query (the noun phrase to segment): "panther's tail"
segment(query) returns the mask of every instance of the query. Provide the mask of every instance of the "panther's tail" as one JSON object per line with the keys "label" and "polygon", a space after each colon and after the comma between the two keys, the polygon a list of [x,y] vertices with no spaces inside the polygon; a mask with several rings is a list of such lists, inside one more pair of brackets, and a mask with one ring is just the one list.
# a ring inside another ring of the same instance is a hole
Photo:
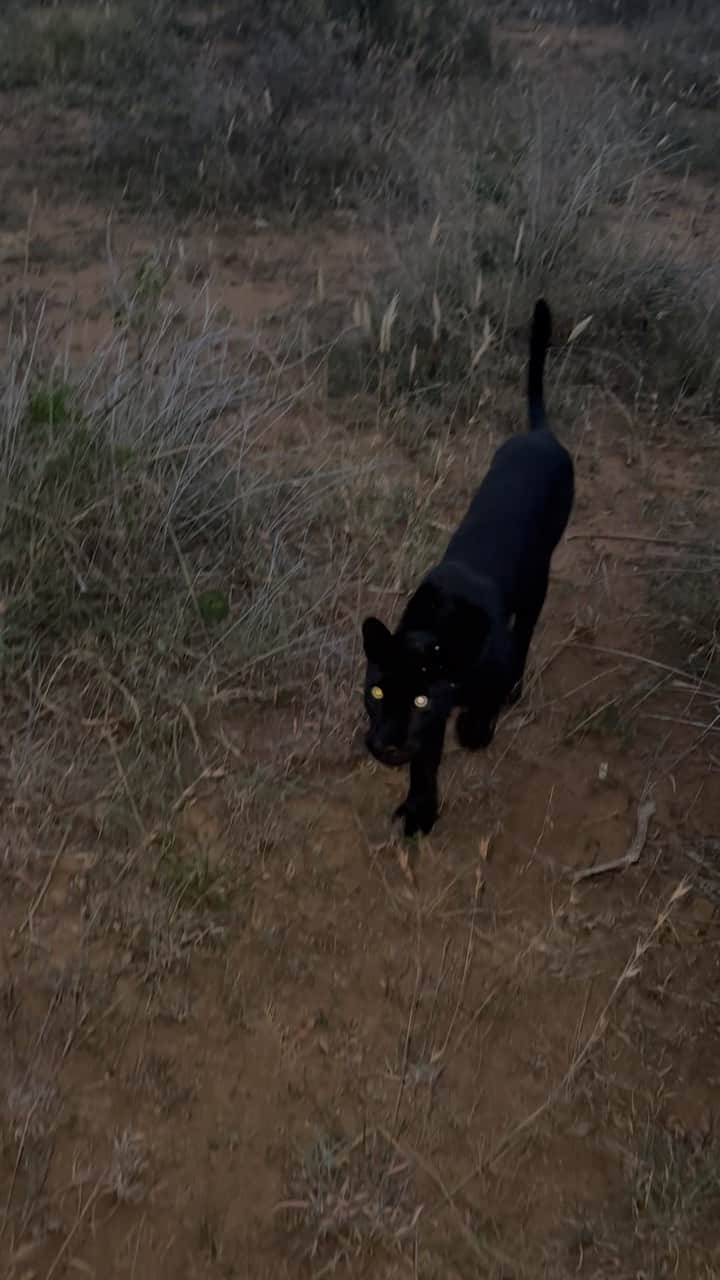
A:
{"label": "panther's tail", "polygon": [[531,326],[528,377],[528,409],[530,430],[541,429],[546,426],[546,420],[543,389],[543,378],[546,354],[551,338],[552,326],[550,309],[544,299],[536,301]]}

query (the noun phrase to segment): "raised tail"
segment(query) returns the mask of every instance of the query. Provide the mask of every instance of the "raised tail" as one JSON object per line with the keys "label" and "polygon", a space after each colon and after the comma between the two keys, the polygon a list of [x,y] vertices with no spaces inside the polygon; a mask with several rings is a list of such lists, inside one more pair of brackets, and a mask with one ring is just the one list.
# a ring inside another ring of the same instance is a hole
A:
{"label": "raised tail", "polygon": [[543,429],[546,425],[546,420],[543,387],[543,379],[546,353],[551,340],[552,328],[551,312],[544,298],[536,301],[531,324],[528,374],[528,410],[530,430]]}

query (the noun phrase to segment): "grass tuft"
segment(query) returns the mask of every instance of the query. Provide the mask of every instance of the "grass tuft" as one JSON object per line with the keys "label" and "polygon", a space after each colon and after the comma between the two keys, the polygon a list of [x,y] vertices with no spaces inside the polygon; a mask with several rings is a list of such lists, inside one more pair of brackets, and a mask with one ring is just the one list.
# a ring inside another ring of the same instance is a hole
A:
{"label": "grass tuft", "polygon": [[305,1155],[292,1181],[289,1199],[278,1208],[290,1215],[306,1239],[309,1256],[316,1257],[321,1251],[331,1256],[328,1266],[352,1259],[361,1249],[376,1246],[395,1247],[412,1238],[423,1209],[413,1201],[409,1166],[381,1134],[372,1132],[351,1141],[326,1134],[321,1135]]}

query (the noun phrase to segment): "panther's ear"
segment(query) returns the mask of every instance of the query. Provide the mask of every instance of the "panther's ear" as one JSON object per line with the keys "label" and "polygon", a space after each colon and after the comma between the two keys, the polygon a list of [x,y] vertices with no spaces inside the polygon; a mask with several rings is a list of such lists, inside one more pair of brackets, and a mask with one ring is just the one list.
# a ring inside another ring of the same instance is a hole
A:
{"label": "panther's ear", "polygon": [[394,639],[392,634],[386,626],[377,618],[370,616],[363,621],[362,628],[363,642],[365,654],[368,661],[379,666],[387,665],[392,655],[394,647]]}

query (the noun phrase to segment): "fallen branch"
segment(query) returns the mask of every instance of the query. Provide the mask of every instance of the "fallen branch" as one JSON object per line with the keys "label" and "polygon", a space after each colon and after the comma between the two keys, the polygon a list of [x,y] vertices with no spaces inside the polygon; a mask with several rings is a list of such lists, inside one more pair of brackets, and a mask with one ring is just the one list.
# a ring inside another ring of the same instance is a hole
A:
{"label": "fallen branch", "polygon": [[44,881],[21,926],[19,932],[22,933],[26,928],[30,929],[34,922],[34,918],[44,899],[55,871],[67,847],[71,831],[69,825],[64,833],[59,847],[53,859]]}
{"label": "fallen branch", "polygon": [[572,879],[575,884],[581,881],[613,871],[623,869],[636,864],[639,860],[647,840],[649,821],[657,809],[654,801],[650,796],[639,805],[637,813],[635,835],[625,855],[618,858],[594,865],[576,873]]}

